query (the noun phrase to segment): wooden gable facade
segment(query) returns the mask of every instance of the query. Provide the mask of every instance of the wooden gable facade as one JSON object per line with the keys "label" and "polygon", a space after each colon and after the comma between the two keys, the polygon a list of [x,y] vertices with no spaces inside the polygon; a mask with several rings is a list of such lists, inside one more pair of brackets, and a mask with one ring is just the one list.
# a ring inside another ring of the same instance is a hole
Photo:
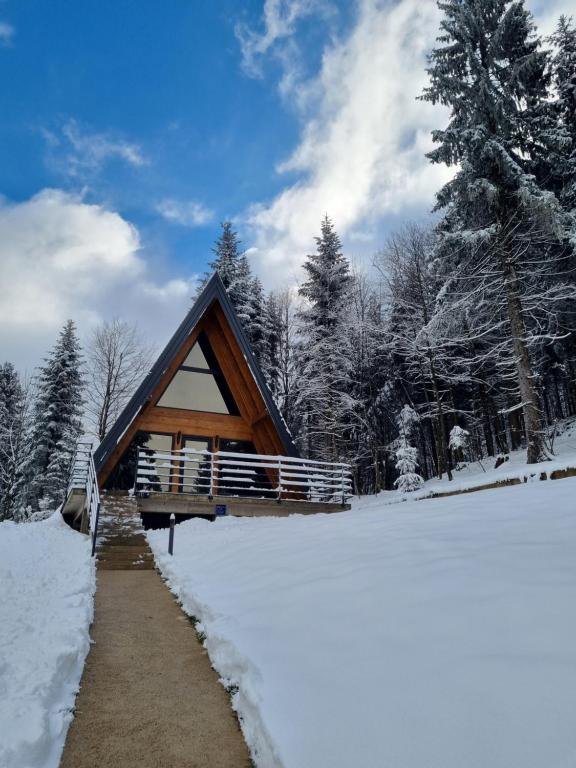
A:
{"label": "wooden gable facade", "polygon": [[221,450],[297,456],[297,452],[265,382],[264,378],[219,276],[215,273],[143,382],[95,453],[95,464],[100,486],[114,487],[114,478],[133,445],[137,444],[164,451],[176,451],[188,448],[211,451]]}

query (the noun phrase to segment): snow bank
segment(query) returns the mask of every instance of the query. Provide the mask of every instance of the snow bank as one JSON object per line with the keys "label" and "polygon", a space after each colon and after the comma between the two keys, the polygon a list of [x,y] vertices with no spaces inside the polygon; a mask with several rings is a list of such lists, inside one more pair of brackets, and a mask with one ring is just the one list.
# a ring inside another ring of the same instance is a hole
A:
{"label": "snow bank", "polygon": [[71,530],[58,513],[45,521],[27,524],[0,523],[0,767],[5,768],[57,768],[89,645],[89,627],[92,619],[95,571],[88,538]]}
{"label": "snow bank", "polygon": [[218,519],[214,524],[195,519],[176,527],[174,558],[167,555],[167,530],[147,533],[158,563],[187,612],[200,617],[212,663],[226,682],[240,686],[234,698],[246,737],[260,768],[487,768],[574,766],[576,737],[576,478],[451,497],[369,509],[359,502],[350,513],[281,519]]}

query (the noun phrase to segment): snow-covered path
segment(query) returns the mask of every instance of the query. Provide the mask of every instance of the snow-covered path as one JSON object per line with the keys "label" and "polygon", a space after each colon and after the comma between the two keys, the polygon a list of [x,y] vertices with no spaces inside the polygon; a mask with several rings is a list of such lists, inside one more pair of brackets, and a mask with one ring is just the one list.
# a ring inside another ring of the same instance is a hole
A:
{"label": "snow-covered path", "polygon": [[150,532],[149,538],[161,569],[188,612],[201,618],[211,659],[222,676],[240,687],[236,699],[247,739],[261,768],[487,768],[566,768],[576,765],[576,480],[569,479],[383,507],[374,499],[359,503],[349,514],[281,519],[222,519],[213,524],[194,519],[177,527],[174,558],[166,554],[167,532]]}
{"label": "snow-covered path", "polygon": [[17,525],[10,522],[0,523],[0,768],[54,768],[58,766],[89,644],[89,627],[92,619],[95,570],[88,537],[75,532],[65,524],[58,512],[48,520]]}

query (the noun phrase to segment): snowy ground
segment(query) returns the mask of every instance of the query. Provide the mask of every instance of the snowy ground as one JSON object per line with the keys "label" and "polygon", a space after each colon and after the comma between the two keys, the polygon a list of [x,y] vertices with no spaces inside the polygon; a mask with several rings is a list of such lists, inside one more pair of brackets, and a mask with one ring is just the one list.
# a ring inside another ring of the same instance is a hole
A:
{"label": "snowy ground", "polygon": [[45,521],[17,525],[10,522],[0,523],[0,768],[56,768],[59,762],[86,655],[89,649],[89,626],[92,620],[95,571],[88,538],[71,530],[58,513]]}
{"label": "snowy ground", "polygon": [[220,519],[213,523],[193,519],[176,527],[174,558],[167,556],[167,530],[149,532],[149,538],[162,571],[189,614],[199,617],[213,664],[227,682],[240,686],[234,700],[259,768],[568,768],[576,763],[576,478],[388,506],[373,500],[357,503],[350,513],[281,519]]}
{"label": "snowy ground", "polygon": [[479,462],[465,462],[453,472],[453,480],[449,481],[445,475],[442,480],[435,478],[426,482],[420,491],[407,494],[402,494],[397,491],[384,491],[379,496],[379,503],[392,503],[429,497],[434,494],[468,489],[492,483],[513,479],[524,481],[539,480],[542,474],[549,478],[554,471],[569,468],[576,469],[576,419],[568,419],[557,426],[563,432],[554,439],[551,460],[530,466],[526,465],[526,449],[510,452],[508,460],[495,469],[496,458],[492,457]]}

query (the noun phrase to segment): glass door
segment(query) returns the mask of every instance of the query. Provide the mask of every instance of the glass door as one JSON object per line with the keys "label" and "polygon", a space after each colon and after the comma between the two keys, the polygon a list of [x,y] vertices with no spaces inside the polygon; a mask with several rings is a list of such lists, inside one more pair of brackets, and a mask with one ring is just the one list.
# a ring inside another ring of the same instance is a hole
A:
{"label": "glass door", "polygon": [[179,491],[183,493],[208,495],[210,491],[211,457],[201,453],[211,451],[211,439],[202,437],[183,436],[182,443],[183,458],[179,475]]}

